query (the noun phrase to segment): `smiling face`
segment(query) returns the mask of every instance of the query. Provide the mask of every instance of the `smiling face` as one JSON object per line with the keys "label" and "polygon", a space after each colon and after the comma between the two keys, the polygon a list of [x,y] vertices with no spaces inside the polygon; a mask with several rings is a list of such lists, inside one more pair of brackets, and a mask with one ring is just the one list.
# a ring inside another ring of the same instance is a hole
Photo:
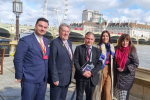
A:
{"label": "smiling face", "polygon": [[95,38],[93,34],[90,34],[86,35],[84,39],[85,43],[85,45],[89,47],[92,46],[95,40]]}
{"label": "smiling face", "polygon": [[69,33],[70,31],[68,27],[66,26],[62,26],[60,30],[59,29],[59,34],[60,38],[64,41],[68,39]]}
{"label": "smiling face", "polygon": [[35,26],[35,34],[36,34],[40,37],[41,37],[46,34],[48,26],[48,23],[43,21],[39,21]]}
{"label": "smiling face", "polygon": [[125,39],[124,39],[121,44],[123,48],[124,47],[127,47],[129,44],[129,40]]}
{"label": "smiling face", "polygon": [[102,36],[102,42],[104,43],[108,43],[109,41],[109,37],[108,33],[104,33]]}

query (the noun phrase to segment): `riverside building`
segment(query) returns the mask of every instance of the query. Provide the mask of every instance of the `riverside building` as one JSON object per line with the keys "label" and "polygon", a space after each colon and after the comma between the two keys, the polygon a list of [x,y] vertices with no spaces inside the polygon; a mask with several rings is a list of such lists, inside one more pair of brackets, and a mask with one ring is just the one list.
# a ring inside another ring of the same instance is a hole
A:
{"label": "riverside building", "polygon": [[118,21],[117,20],[114,22],[109,22],[109,20],[104,20],[103,15],[104,14],[99,14],[99,11],[85,10],[83,10],[82,17],[82,23],[77,22],[75,23],[72,22],[70,25],[72,29],[79,30],[82,28],[82,30],[86,31],[87,33],[87,31],[96,32],[100,34],[103,30],[107,30],[112,34],[125,34],[123,33],[129,34],[129,35],[134,37],[141,38],[149,39],[150,37],[150,25],[148,25],[147,21],[145,24],[141,24],[137,23],[137,19],[135,22],[130,22],[130,20],[127,21],[129,22],[121,21],[122,20]]}

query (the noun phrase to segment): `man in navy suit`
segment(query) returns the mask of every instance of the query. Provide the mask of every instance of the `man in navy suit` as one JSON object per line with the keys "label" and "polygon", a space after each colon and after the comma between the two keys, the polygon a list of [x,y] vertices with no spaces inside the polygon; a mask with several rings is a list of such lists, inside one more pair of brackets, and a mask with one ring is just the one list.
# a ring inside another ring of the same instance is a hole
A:
{"label": "man in navy suit", "polygon": [[72,61],[73,57],[72,50],[72,45],[70,41],[68,39],[69,34],[70,30],[70,27],[66,24],[64,23],[59,26],[59,37],[58,37],[52,41],[51,40],[50,47],[50,51],[49,66],[49,70],[50,80],[49,78],[50,84],[50,100],[65,100],[66,98],[67,93],[69,84],[71,83],[72,67]]}
{"label": "man in navy suit", "polygon": [[36,23],[35,26],[35,30],[33,34],[26,36],[20,39],[18,44],[14,58],[15,74],[15,78],[17,79],[16,83],[20,83],[21,81],[21,93],[22,99],[20,100],[45,100],[45,94],[47,85],[48,71],[48,63],[49,49],[48,44],[49,46],[49,40],[43,36],[46,32],[49,24],[47,19],[43,18],[39,18]]}

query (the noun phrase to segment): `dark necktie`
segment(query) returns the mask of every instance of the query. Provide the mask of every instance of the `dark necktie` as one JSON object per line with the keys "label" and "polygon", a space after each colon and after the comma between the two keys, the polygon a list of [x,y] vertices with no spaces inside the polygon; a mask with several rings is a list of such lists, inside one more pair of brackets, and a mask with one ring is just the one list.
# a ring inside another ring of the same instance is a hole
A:
{"label": "dark necktie", "polygon": [[90,48],[87,48],[87,61],[90,60]]}

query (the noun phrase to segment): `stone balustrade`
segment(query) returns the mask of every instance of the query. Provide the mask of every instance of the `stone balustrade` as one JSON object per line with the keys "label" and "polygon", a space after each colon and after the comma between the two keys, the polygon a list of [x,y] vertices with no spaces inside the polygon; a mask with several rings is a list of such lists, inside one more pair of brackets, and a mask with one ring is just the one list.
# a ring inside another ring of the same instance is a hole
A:
{"label": "stone balustrade", "polygon": [[[135,78],[134,83],[130,91],[130,93],[129,100],[150,100],[150,69],[139,67],[138,69],[137,67]],[[72,77],[72,82],[75,83],[74,76],[75,69],[73,66]]]}
{"label": "stone balustrade", "polygon": [[130,100],[150,100],[150,69],[145,68],[141,67],[139,67],[138,69],[137,67],[135,78],[134,83],[130,91]]}

